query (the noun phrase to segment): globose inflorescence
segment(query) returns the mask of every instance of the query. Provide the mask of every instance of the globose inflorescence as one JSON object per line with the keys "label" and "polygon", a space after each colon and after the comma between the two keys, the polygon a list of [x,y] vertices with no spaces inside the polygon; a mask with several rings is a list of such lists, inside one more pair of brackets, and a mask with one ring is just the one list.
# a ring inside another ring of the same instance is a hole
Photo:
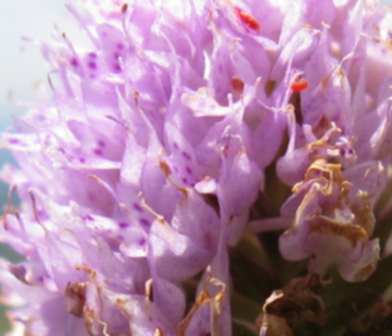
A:
{"label": "globose inflorescence", "polygon": [[[306,263],[307,273],[322,277],[334,269],[348,282],[365,281],[375,270],[381,254],[379,239],[373,235],[379,214],[387,214],[389,207],[375,213],[376,204],[384,196],[390,175],[392,131],[391,85],[392,81],[392,12],[370,1],[305,0],[285,1],[183,0],[175,3],[155,0],[114,1],[83,0],[66,5],[90,44],[76,44],[63,33],[41,48],[51,68],[49,75],[50,98],[37,104],[2,137],[2,146],[11,150],[19,166],[3,168],[2,177],[21,198],[20,208],[6,207],[0,237],[25,259],[15,264],[3,261],[0,279],[4,299],[15,307],[10,313],[15,329],[10,335],[58,336],[63,335],[202,336],[233,335],[231,252],[244,238],[257,240],[264,232],[278,232],[277,245],[284,260]],[[248,327],[266,336],[271,325],[280,324],[289,335],[289,326],[275,318]]]}

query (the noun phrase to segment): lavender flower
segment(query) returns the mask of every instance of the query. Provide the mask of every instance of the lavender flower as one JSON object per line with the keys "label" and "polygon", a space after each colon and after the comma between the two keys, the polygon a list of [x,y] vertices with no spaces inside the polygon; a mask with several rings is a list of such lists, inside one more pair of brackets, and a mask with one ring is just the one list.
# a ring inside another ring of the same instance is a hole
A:
{"label": "lavender flower", "polygon": [[[296,324],[275,307],[281,302],[317,303],[317,318],[309,318],[309,313],[300,314],[302,320],[319,324],[325,323],[323,297],[315,292],[314,278],[323,279],[335,268],[346,282],[366,281],[376,269],[382,247],[375,231],[381,213],[388,218],[388,187],[391,158],[392,14],[377,4],[351,0],[246,1],[190,0],[175,2],[176,8],[157,0],[128,2],[86,0],[66,5],[92,45],[74,45],[64,33],[41,49],[52,69],[48,80],[53,95],[43,104],[38,104],[2,138],[2,145],[12,151],[20,168],[4,167],[2,177],[21,198],[20,209],[6,207],[0,238],[26,259],[18,265],[2,261],[0,279],[4,300],[15,307],[10,314],[15,329],[10,335],[99,335],[167,336],[236,335],[232,327],[244,326],[249,335],[292,335]],[[246,260],[254,260],[260,269],[269,268],[273,279],[279,278],[279,269],[267,267],[262,256],[268,231],[277,231],[280,254],[289,261],[304,261],[303,274],[310,273],[306,281],[285,283],[277,279],[272,289],[285,288],[269,297],[247,297],[259,305],[261,316],[257,325],[253,316],[239,317],[235,305],[241,291],[232,269],[240,246],[247,246]]]}

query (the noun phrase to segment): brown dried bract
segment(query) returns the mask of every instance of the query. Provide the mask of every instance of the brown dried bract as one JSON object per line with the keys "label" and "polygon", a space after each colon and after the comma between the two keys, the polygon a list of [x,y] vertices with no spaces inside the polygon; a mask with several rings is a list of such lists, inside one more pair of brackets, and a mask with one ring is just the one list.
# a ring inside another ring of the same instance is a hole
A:
{"label": "brown dried bract", "polygon": [[[187,331],[189,324],[193,317],[199,309],[201,309],[204,305],[208,305],[211,312],[211,328],[214,332],[213,335],[222,336],[219,331],[217,323],[218,318],[221,313],[221,307],[226,291],[226,285],[219,280],[213,277],[209,277],[206,281],[204,288],[199,294],[196,299],[196,301],[190,310],[187,315],[179,324],[177,329],[176,336],[183,336],[187,335]],[[207,288],[211,286],[214,288],[213,293],[211,293],[211,289]]]}
{"label": "brown dried bract", "polygon": [[273,292],[263,305],[262,312],[258,320],[258,325],[262,336],[294,336],[293,328],[300,323],[306,322],[323,326],[326,322],[326,311],[324,303],[320,296],[316,293],[323,285],[318,275],[310,275],[303,278],[298,278],[294,279],[284,288]]}
{"label": "brown dried bract", "polygon": [[82,282],[78,282],[76,283],[69,283],[65,290],[65,295],[66,301],[67,311],[77,317],[82,317],[83,315],[84,306],[86,301],[86,283]]}

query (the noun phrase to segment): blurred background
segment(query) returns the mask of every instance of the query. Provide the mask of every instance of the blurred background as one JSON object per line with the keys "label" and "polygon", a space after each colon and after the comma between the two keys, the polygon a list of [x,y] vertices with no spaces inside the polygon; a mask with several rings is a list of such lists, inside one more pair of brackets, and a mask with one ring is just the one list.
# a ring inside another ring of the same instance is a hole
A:
{"label": "blurred background", "polygon": [[[38,88],[46,84],[46,74],[48,69],[42,59],[38,46],[32,45],[22,41],[27,39],[48,40],[55,25],[60,29],[67,32],[74,40],[79,35],[63,5],[64,0],[14,0],[10,1],[0,0],[0,40],[2,44],[0,55],[0,132],[9,127],[13,118],[24,111],[23,103],[28,103],[38,94]],[[4,317],[4,308],[0,307],[0,336],[4,334],[8,325]],[[7,196],[7,185],[0,182],[0,210],[2,208]],[[5,151],[0,149],[0,167],[7,162],[12,162],[11,156]],[[10,252],[0,245],[0,255],[13,258]],[[392,0],[384,0],[384,2],[392,4]]]}
{"label": "blurred background", "polygon": [[[29,103],[38,93],[38,86],[45,86],[48,69],[42,59],[38,46],[31,43],[22,42],[27,39],[47,40],[50,36],[55,23],[61,29],[67,31],[76,31],[63,5],[64,0],[14,0],[10,1],[0,0],[0,40],[2,44],[0,54],[0,132],[10,126],[13,118],[25,110],[23,103]],[[0,307],[0,336],[4,335],[9,325],[4,316],[4,307]],[[0,212],[7,197],[7,185],[0,182]],[[0,166],[7,162],[12,162],[11,156],[4,150],[0,149]],[[12,254],[5,248],[0,245],[0,255],[12,258]]]}

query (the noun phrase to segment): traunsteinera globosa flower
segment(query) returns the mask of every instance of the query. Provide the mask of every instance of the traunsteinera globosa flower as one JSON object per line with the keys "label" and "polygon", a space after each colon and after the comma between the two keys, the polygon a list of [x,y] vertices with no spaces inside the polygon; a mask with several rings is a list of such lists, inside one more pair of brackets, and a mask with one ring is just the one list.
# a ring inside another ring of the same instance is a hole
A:
{"label": "traunsteinera globosa flower", "polygon": [[[15,327],[10,335],[177,336],[292,335],[336,322],[329,314],[330,298],[348,283],[370,281],[381,257],[388,259],[383,247],[391,207],[389,198],[392,151],[392,15],[390,10],[370,1],[330,0],[259,1],[189,0],[170,2],[154,0],[108,1],[72,1],[67,5],[90,44],[76,45],[62,32],[54,42],[42,45],[42,53],[50,65],[49,82],[51,98],[37,105],[2,138],[2,146],[11,150],[20,167],[3,167],[2,177],[22,199],[18,209],[9,205],[5,209],[0,238],[23,257],[22,263],[1,262],[1,280],[3,299],[13,307],[9,315]],[[342,324],[348,330],[359,328],[354,309]],[[350,284],[361,296],[360,284]],[[305,335],[320,335],[316,330]]]}

